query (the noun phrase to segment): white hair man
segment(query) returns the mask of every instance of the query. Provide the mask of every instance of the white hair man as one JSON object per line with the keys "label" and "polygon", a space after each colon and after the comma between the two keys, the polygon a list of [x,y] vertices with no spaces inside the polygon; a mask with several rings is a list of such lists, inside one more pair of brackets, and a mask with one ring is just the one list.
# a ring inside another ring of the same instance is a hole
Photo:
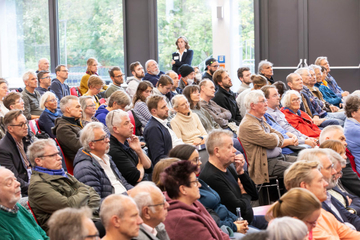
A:
{"label": "white hair man", "polygon": [[278,176],[282,177],[285,170],[290,166],[292,162],[296,161],[296,157],[282,154],[281,146],[283,145],[284,139],[281,133],[270,127],[263,118],[263,117],[267,110],[267,101],[262,90],[254,90],[249,92],[245,98],[245,105],[247,112],[239,127],[239,131],[238,135],[248,159],[249,165],[249,172],[250,176],[256,184],[261,184],[265,182],[269,182],[269,176]]}
{"label": "white hair man", "polygon": [[41,94],[36,90],[35,90],[38,86],[38,82],[36,73],[32,71],[28,71],[23,75],[23,79],[25,87],[22,93],[22,98],[24,102],[24,109],[25,107],[24,113],[25,117],[29,120],[32,119],[38,119],[43,111],[40,107],[40,102]]}
{"label": "white hair man", "polygon": [[263,75],[268,80],[269,84],[273,84],[275,82],[273,78],[273,63],[270,62],[266,60],[263,60],[259,62],[258,67],[258,74]]}
{"label": "white hair man", "polygon": [[170,239],[165,229],[165,225],[162,223],[164,222],[168,212],[167,209],[169,205],[166,200],[160,189],[152,182],[144,181],[135,186],[130,192],[129,194],[133,199],[136,203],[139,210],[140,217],[142,218],[143,222],[140,226],[139,236],[136,238],[139,240],[168,240]]}
{"label": "white hair man", "polygon": [[112,111],[107,114],[106,119],[106,124],[109,129],[111,134],[110,139],[110,149],[109,154],[124,177],[130,185],[135,185],[139,182],[143,180],[147,180],[147,174],[145,173],[145,169],[149,169],[151,166],[151,161],[148,157],[142,150],[138,137],[133,134],[133,130],[134,126],[131,122],[127,112],[118,109]]}
{"label": "white hair man", "polygon": [[31,239],[49,239],[43,229],[41,229],[29,212],[22,206],[18,202],[21,197],[21,193],[20,184],[15,176],[13,172],[2,166],[0,166],[0,217],[1,239]]}
{"label": "white hair man", "polygon": [[123,240],[129,240],[139,235],[140,224],[144,223],[142,219],[139,215],[139,211],[137,206],[133,199],[127,196],[114,194],[107,197],[102,203],[100,212],[100,216],[103,224],[106,230],[106,235],[101,240],[110,240],[114,239]]}
{"label": "white hair man", "polygon": [[126,194],[127,190],[131,189],[132,187],[121,174],[110,156],[107,154],[110,148],[109,139],[110,136],[104,131],[104,124],[97,122],[88,123],[80,132],[80,140],[82,147],[75,156],[74,163],[74,176],[81,182],[89,186],[93,187],[102,199],[113,193],[118,194]]}
{"label": "white hair man", "polygon": [[[327,183],[326,189],[328,190],[334,188],[336,185],[335,177],[336,179],[336,173],[337,173],[331,160],[330,152],[334,150],[330,149],[308,149],[301,151],[298,157],[299,160],[317,161],[321,166],[320,172],[323,176],[323,178]],[[322,202],[322,208],[331,213],[341,222],[346,224],[352,228],[360,231],[360,217],[355,214],[350,213],[340,202],[337,198],[333,197],[327,190],[326,194],[327,198]]]}
{"label": "white hair man", "polygon": [[161,75],[165,73],[164,72],[159,70],[159,68],[158,64],[155,60],[151,59],[150,59],[145,63],[145,67],[146,73],[142,80],[146,80],[150,81],[153,85],[153,86],[157,86],[157,83]]}
{"label": "white hair man", "polygon": [[35,72],[37,73],[44,70],[47,71],[49,71],[49,60],[46,58],[41,58],[40,60],[39,58],[38,65],[38,70]]}

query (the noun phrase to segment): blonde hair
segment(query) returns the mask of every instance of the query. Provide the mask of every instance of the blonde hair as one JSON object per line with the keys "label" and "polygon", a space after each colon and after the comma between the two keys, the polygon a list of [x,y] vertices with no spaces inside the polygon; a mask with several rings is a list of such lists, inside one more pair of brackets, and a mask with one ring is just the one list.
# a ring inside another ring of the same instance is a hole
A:
{"label": "blonde hair", "polygon": [[104,81],[98,76],[96,75],[91,75],[89,78],[88,82],[87,85],[88,83],[88,88],[99,86],[101,86],[101,87],[105,85]]}
{"label": "blonde hair", "polygon": [[90,57],[87,61],[87,71],[90,71],[90,67],[94,62],[98,62],[96,58],[92,57]]}
{"label": "blonde hair", "polygon": [[284,173],[284,184],[287,190],[292,189],[290,188],[300,187],[301,182],[306,182],[304,183],[310,184],[314,177],[312,172],[311,170],[315,169],[319,170],[320,168],[320,163],[317,161],[298,160],[298,161],[292,164]]}

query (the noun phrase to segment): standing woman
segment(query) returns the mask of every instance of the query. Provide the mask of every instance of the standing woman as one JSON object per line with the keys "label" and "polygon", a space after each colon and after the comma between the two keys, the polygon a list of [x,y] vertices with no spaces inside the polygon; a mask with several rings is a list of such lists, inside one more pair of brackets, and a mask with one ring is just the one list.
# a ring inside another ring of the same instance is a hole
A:
{"label": "standing woman", "polygon": [[187,38],[184,36],[179,36],[176,41],[176,45],[178,50],[172,54],[172,60],[171,62],[172,66],[172,70],[179,74],[178,69],[184,64],[186,64],[191,65],[193,57],[193,51],[191,50],[190,49]]}
{"label": "standing woman", "polygon": [[8,83],[5,79],[1,78],[0,79],[0,116],[2,117],[6,116],[5,115],[9,110],[4,106],[3,102],[3,98],[7,95],[8,89]]}

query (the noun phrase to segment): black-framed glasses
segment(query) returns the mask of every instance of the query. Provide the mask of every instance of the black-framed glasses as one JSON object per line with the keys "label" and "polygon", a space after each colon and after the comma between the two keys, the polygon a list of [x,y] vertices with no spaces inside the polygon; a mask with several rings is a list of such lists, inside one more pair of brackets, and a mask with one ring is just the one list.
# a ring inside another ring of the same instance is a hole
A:
{"label": "black-framed glasses", "polygon": [[166,202],[167,202],[165,198],[164,199],[163,203],[151,205],[148,205],[148,207],[152,207],[161,206],[165,207]]}
{"label": "black-framed glasses", "polygon": [[107,135],[105,135],[99,139],[94,140],[91,142],[98,142],[106,140],[104,139],[109,139],[109,136]]}
{"label": "black-framed glasses", "polygon": [[49,157],[49,158],[53,158],[57,156],[60,156],[60,152],[56,152],[56,153],[50,155],[46,155],[40,156],[40,158]]}
{"label": "black-framed glasses", "polygon": [[199,186],[200,182],[199,184],[199,181],[197,177],[196,180],[192,181],[190,181],[190,185],[191,183],[195,183],[194,184],[195,187]]}
{"label": "black-framed glasses", "polygon": [[28,122],[28,121],[15,125],[9,125],[12,126],[17,126],[23,128],[25,128],[27,126]]}

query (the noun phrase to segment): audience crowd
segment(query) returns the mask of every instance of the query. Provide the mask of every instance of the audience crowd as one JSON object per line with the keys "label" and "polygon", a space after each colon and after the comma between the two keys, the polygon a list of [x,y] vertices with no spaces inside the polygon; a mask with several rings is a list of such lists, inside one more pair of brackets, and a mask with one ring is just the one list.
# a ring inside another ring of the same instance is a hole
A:
{"label": "audience crowd", "polygon": [[[67,85],[68,69],[64,64],[55,68],[55,78],[51,80],[48,59],[40,59],[37,72],[28,71],[23,74],[24,88],[21,92],[9,92],[7,80],[0,78],[0,235],[5,239],[129,239],[180,239],[294,239],[305,240],[360,239],[360,106],[360,94],[344,91],[330,74],[331,69],[327,57],[318,57],[313,65],[298,69],[280,81],[275,80],[272,63],[266,60],[259,62],[257,74],[252,73],[248,67],[240,67],[237,72],[240,89],[233,89],[233,81],[226,69],[220,69],[216,58],[207,58],[205,72],[201,75],[196,67],[191,66],[193,53],[185,36],[176,39],[177,51],[172,54],[172,70],[164,73],[152,58],[143,65],[139,62],[130,63],[129,70],[133,77],[125,77],[120,67],[112,67],[108,72],[112,82],[108,87],[98,74],[98,61],[94,58],[87,59],[87,69],[77,92]],[[254,208],[263,197],[258,191],[276,179],[279,194],[268,196],[273,204],[265,207],[266,211],[259,215]]]}

